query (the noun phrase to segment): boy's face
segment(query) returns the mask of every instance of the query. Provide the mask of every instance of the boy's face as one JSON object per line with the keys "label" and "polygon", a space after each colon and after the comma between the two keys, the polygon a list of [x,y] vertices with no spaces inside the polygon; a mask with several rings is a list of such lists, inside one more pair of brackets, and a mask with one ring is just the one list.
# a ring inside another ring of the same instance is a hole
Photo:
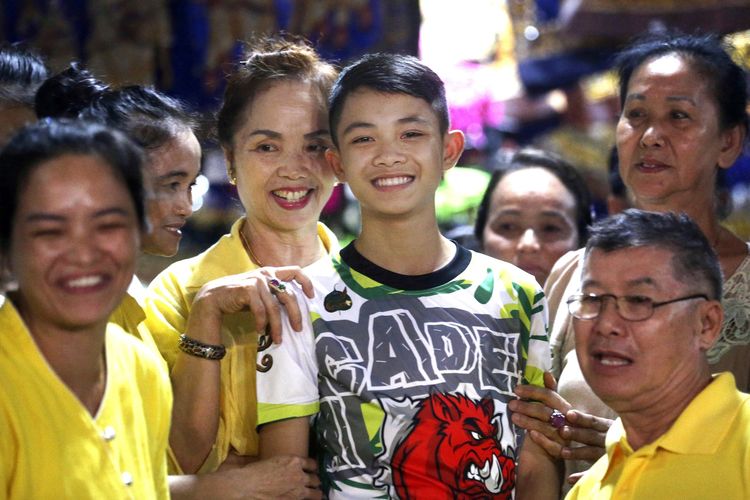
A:
{"label": "boy's face", "polygon": [[336,132],[339,144],[338,151],[328,150],[327,157],[340,181],[348,183],[361,205],[363,215],[408,215],[425,211],[434,215],[435,192],[444,172],[455,164],[463,148],[463,135],[459,130],[441,134],[437,115],[426,101],[406,94],[384,93],[364,88],[355,91],[346,98]]}

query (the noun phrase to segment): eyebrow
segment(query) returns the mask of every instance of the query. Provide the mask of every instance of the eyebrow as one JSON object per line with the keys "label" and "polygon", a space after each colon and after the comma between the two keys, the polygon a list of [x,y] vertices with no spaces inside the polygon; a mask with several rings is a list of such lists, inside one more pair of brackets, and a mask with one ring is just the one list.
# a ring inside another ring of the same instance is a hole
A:
{"label": "eyebrow", "polygon": [[[565,219],[562,208],[559,210],[547,210],[540,212],[540,215],[546,217],[552,217],[556,218]],[[493,214],[498,216],[503,215],[521,215],[522,211],[523,210],[517,209],[506,208],[508,209],[503,209],[493,212]]]}
{"label": "eyebrow", "polygon": [[[250,138],[254,136],[263,136],[274,139],[282,139],[282,134],[278,132],[272,130],[266,129],[257,129],[247,134],[246,138]],[[328,129],[322,128],[308,133],[303,136],[306,139],[312,139],[317,138],[321,136],[330,135]]]}
{"label": "eyebrow", "polygon": [[[400,124],[419,123],[417,124],[429,125],[430,121],[427,119],[418,115],[410,115],[396,120],[396,123]],[[350,124],[343,130],[342,135],[345,135],[351,131],[358,128],[364,128],[366,129],[375,128],[375,124],[368,122],[362,121],[358,121]]]}
{"label": "eyebrow", "polygon": [[[697,105],[695,101],[691,97],[685,96],[681,96],[669,96],[665,99],[668,101],[679,102],[687,102],[695,106]],[[646,95],[639,93],[628,94],[626,98],[626,102],[633,100],[646,100]]]}
{"label": "eyebrow", "polygon": [[[67,220],[67,216],[49,213],[39,212],[35,213],[32,213],[25,217],[24,221],[29,223],[38,222],[63,222]],[[111,208],[103,209],[94,213],[92,217],[97,218],[113,215],[129,216],[130,212],[124,209],[113,207]]]}
{"label": "eyebrow", "polygon": [[[627,281],[626,286],[630,287],[634,287],[642,285],[646,285],[655,286],[657,285],[656,281],[650,277],[642,277]],[[601,286],[601,283],[596,280],[588,279],[582,281],[581,286],[582,288],[588,286]]]}
{"label": "eyebrow", "polygon": [[175,178],[183,179],[188,177],[188,172],[181,170],[174,170],[159,176],[157,178],[158,181],[163,181],[168,179]]}

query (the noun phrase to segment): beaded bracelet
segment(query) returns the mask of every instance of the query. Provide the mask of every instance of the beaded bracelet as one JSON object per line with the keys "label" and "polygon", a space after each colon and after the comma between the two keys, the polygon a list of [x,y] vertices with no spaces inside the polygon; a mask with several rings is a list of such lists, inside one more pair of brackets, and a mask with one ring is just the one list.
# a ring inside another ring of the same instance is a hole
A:
{"label": "beaded bracelet", "polygon": [[186,336],[185,334],[181,334],[179,338],[179,349],[187,354],[198,357],[210,360],[221,360],[226,354],[226,349],[224,345],[216,345],[206,344]]}

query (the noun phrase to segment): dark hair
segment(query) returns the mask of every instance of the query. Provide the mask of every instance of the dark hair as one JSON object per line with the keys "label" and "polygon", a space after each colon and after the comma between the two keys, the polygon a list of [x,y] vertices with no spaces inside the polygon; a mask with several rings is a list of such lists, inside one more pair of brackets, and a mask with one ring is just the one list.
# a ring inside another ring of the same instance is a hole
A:
{"label": "dark hair", "polygon": [[313,48],[301,39],[289,40],[282,38],[261,38],[247,43],[243,59],[229,76],[222,106],[217,115],[217,133],[219,141],[224,147],[231,148],[233,137],[237,130],[245,112],[251,106],[257,94],[278,82],[287,81],[309,82],[320,91],[321,105],[326,106],[325,99],[337,73],[334,66],[320,58]]}
{"label": "dark hair", "polygon": [[576,225],[578,236],[578,245],[583,246],[588,238],[588,227],[591,223],[591,195],[584,180],[575,167],[560,157],[550,152],[532,148],[523,148],[517,152],[505,163],[501,163],[493,172],[482,200],[479,206],[475,223],[474,234],[478,241],[483,245],[483,233],[488,220],[493,192],[501,180],[509,173],[530,168],[541,168],[547,170],[558,179],[571,194],[575,201]]}
{"label": "dark hair", "polygon": [[97,121],[119,129],[126,133],[142,147],[148,151],[160,148],[186,130],[195,130],[198,120],[185,108],[181,102],[149,87],[134,85],[101,94],[90,106],[82,111],[80,115],[84,119]]}
{"label": "dark hair", "polygon": [[[680,282],[692,284],[697,282],[699,287],[704,287],[712,299],[720,300],[722,293],[722,274],[717,255],[696,223],[685,214],[677,214],[670,212],[653,212],[636,209],[628,209],[620,213],[598,222],[590,228],[590,236],[584,253],[587,257],[594,248],[609,252],[627,248],[652,246],[670,251],[673,255],[671,260],[673,274]],[[634,262],[633,266],[648,266],[652,263]]]}
{"label": "dark hair", "polygon": [[333,86],[329,99],[329,121],[333,143],[338,146],[336,130],[340,120],[346,98],[355,91],[363,87],[378,92],[409,95],[426,101],[434,111],[438,119],[441,135],[449,129],[449,117],[444,85],[437,74],[415,57],[401,54],[376,53],[366,55],[344,68]]}
{"label": "dark hair", "polygon": [[608,180],[609,190],[612,195],[623,198],[627,196],[627,189],[620,174],[619,167],[619,158],[617,148],[616,146],[612,146],[610,150],[607,162],[608,170]]}
{"label": "dark hair", "polygon": [[99,80],[89,71],[80,66],[78,62],[72,62],[69,67],[46,80],[38,89],[35,100],[35,110],[38,118],[50,117],[57,118],[75,118],[99,96],[110,88],[107,84]]}
{"label": "dark hair", "polygon": [[48,76],[48,70],[41,56],[18,45],[5,45],[0,48],[0,104],[22,105],[33,108],[34,102],[34,96],[37,89]]}
{"label": "dark hair", "polygon": [[145,225],[145,215],[141,168],[143,161],[143,151],[123,133],[105,126],[80,120],[56,119],[45,119],[21,129],[0,153],[0,253],[6,255],[11,243],[13,219],[19,202],[19,198],[36,167],[45,162],[66,154],[96,155],[108,164],[117,178],[121,180],[126,187],[133,201],[141,230]]}
{"label": "dark hair", "polygon": [[747,82],[745,72],[730,56],[731,46],[722,42],[719,36],[710,34],[697,35],[689,35],[677,32],[666,32],[637,39],[619,54],[616,60],[619,76],[620,104],[624,108],[628,86],[633,73],[643,64],[659,56],[674,53],[682,57],[691,64],[692,68],[706,80],[717,104],[719,111],[719,124],[723,130],[739,125],[748,131],[748,118],[746,110],[748,98]]}

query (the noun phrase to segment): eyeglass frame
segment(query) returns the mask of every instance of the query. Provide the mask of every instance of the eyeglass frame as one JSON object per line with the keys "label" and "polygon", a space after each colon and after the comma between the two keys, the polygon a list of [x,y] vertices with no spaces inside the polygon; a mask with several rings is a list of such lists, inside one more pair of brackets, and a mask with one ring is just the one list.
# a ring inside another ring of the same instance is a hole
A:
{"label": "eyeglass frame", "polygon": [[[577,293],[569,297],[566,301],[568,307],[568,311],[574,318],[585,321],[592,321],[600,316],[604,306],[604,299],[608,298],[612,298],[615,304],[615,308],[619,316],[626,321],[644,321],[652,317],[656,308],[666,305],[682,301],[700,298],[706,300],[712,300],[705,294],[694,294],[665,301],[657,302],[649,297],[637,295],[627,295],[619,296],[612,294],[591,294]],[[649,315],[643,318],[635,319],[628,318],[623,315],[620,308],[620,300],[636,298],[645,299],[650,302],[651,307],[651,311]],[[596,315],[592,317],[581,317],[576,315],[571,309],[573,302],[579,302],[585,297],[598,299],[599,306]]]}

